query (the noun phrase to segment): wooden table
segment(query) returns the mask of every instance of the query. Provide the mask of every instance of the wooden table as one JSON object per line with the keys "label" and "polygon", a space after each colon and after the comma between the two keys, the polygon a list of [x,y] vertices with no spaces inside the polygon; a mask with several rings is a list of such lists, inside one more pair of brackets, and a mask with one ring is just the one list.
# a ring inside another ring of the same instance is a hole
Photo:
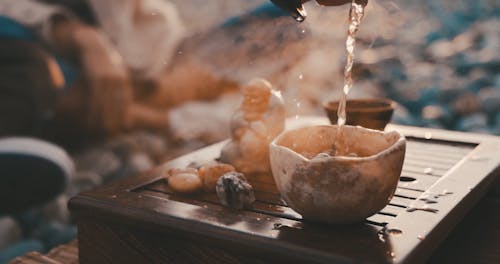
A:
{"label": "wooden table", "polygon": [[[272,262],[311,263],[352,262],[412,263],[428,260],[434,263],[471,261],[475,262],[500,263],[500,199],[495,196],[488,196],[475,206],[488,190],[500,172],[500,141],[498,137],[410,127],[390,126],[406,134],[408,140],[407,153],[400,183],[394,197],[388,206],[362,223],[351,225],[322,225],[305,222],[281,200],[271,175],[265,174],[248,176],[256,192],[256,201],[253,209],[241,211],[230,209],[220,205],[215,194],[204,194],[185,196],[172,193],[161,174],[170,167],[184,167],[205,163],[217,157],[224,142],[199,150],[169,162],[148,173],[120,181],[94,191],[78,195],[70,201],[70,208],[78,218],[79,259],[81,263],[264,263]],[[408,207],[425,205],[423,198],[433,195],[438,202],[430,205],[437,212],[418,211],[408,212]],[[295,125],[326,123],[324,118],[307,118],[296,121]],[[462,221],[463,217],[473,208],[472,212]],[[458,229],[451,231],[458,224]]]}

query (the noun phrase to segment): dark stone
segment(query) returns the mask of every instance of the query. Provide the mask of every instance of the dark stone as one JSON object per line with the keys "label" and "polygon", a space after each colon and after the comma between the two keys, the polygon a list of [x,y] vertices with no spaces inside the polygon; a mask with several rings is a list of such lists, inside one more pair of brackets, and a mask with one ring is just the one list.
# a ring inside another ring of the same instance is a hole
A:
{"label": "dark stone", "polygon": [[248,182],[245,177],[242,173],[234,172],[228,172],[219,178],[217,182],[216,189],[217,195],[222,204],[232,208],[237,209],[249,208],[255,200],[254,192],[252,186]]}

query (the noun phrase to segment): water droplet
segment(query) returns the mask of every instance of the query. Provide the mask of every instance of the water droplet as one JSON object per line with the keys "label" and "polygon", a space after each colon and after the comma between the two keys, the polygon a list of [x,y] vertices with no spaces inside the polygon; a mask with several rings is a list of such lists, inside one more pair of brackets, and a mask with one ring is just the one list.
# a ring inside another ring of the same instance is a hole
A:
{"label": "water droplet", "polygon": [[433,169],[429,167],[424,169],[424,173],[428,175],[432,175],[433,173]]}
{"label": "water droplet", "polygon": [[301,74],[298,76],[299,80],[303,80],[303,74]]}
{"label": "water droplet", "polygon": [[383,233],[379,232],[378,235],[379,240],[384,243],[386,242],[385,235]]}
{"label": "water droplet", "polygon": [[305,34],[306,32],[305,28],[304,30],[303,28],[301,31],[302,34]]}
{"label": "water droplet", "polygon": [[208,206],[206,205],[201,206],[204,208],[208,208]]}
{"label": "water droplet", "polygon": [[393,228],[385,230],[386,233],[390,235],[399,235],[403,233],[403,231],[399,229],[395,228]]}
{"label": "water droplet", "polygon": [[142,197],[142,195],[138,195],[138,198],[141,199]]}
{"label": "water droplet", "polygon": [[394,252],[390,252],[390,256],[394,258],[395,257],[395,253]]}
{"label": "water droplet", "polygon": [[183,51],[181,50],[177,52],[179,53],[177,54],[182,55],[183,53]]}
{"label": "water droplet", "polygon": [[269,217],[267,217],[266,220],[269,221],[272,219]]}
{"label": "water droplet", "polygon": [[420,240],[425,240],[425,236],[421,235],[419,235],[416,237]]}
{"label": "water droplet", "polygon": [[275,230],[277,230],[281,228],[282,226],[282,224],[280,223],[274,223],[273,228]]}
{"label": "water droplet", "polygon": [[257,217],[256,219],[257,221],[261,221],[261,218]]}
{"label": "water droplet", "polygon": [[425,132],[424,137],[429,140],[430,138],[431,140],[433,136],[431,132]]}
{"label": "water droplet", "polygon": [[116,197],[117,199],[117,195],[111,195],[111,198],[115,199]]}
{"label": "water droplet", "polygon": [[296,16],[295,19],[297,22],[303,22],[305,19],[305,17],[300,15],[298,16]]}

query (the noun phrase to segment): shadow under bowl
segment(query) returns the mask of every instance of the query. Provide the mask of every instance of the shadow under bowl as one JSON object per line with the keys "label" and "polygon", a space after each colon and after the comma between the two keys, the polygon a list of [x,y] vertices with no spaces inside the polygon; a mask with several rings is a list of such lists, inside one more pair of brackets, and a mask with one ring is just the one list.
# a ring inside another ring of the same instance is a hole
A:
{"label": "shadow under bowl", "polygon": [[[361,126],[367,128],[380,130],[384,130],[386,126],[391,120],[396,104],[394,101],[388,99],[376,98],[370,99],[351,99],[347,100],[346,109],[346,125]],[[328,101],[323,104],[323,107],[329,119],[332,124],[337,124],[338,115],[337,114],[339,101]]]}

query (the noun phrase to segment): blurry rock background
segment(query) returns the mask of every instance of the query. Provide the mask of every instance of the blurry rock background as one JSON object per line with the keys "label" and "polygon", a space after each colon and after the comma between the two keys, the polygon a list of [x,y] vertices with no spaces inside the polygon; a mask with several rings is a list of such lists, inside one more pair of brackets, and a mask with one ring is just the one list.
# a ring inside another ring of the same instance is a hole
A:
{"label": "blurry rock background", "polygon": [[[350,98],[369,97],[388,97],[399,103],[393,122],[408,125],[432,127],[500,135],[500,2],[496,0],[424,0],[420,1],[402,0],[370,0],[357,40],[354,73],[355,82]],[[46,250],[75,238],[76,228],[66,206],[68,199],[81,191],[89,190],[103,184],[147,170],[160,163],[229,136],[228,120],[238,102],[238,96],[233,95],[211,102],[194,102],[183,105],[171,111],[175,124],[173,131],[177,140],[167,140],[164,136],[146,131],[139,131],[100,142],[72,153],[78,171],[66,192],[45,206],[14,216],[0,217],[0,263],[4,260],[1,252],[15,252],[19,254],[31,250]],[[220,71],[221,75],[245,82],[255,77],[269,78],[277,88],[281,90],[286,100],[288,115],[323,114],[321,104],[323,100],[338,98],[343,82],[342,73],[345,61],[344,43],[346,36],[348,6],[336,8],[321,8],[313,3],[307,3],[308,16],[307,21],[299,25],[290,18],[265,26],[254,24],[239,29],[246,39],[237,44],[242,51],[266,42],[266,29],[303,44],[290,49],[278,47],[279,56],[263,47],[259,57],[242,54],[246,59],[237,67],[227,61],[228,58],[209,58],[216,45],[194,54],[214,63],[207,66]],[[194,35],[203,33],[267,2],[262,0],[240,0],[236,1],[216,0],[173,0],[177,5],[188,29]],[[210,41],[226,40],[237,37],[216,33]],[[276,57],[281,57],[285,60],[288,56],[295,58],[284,67]],[[202,117],[203,122],[196,122],[196,116]]]}

